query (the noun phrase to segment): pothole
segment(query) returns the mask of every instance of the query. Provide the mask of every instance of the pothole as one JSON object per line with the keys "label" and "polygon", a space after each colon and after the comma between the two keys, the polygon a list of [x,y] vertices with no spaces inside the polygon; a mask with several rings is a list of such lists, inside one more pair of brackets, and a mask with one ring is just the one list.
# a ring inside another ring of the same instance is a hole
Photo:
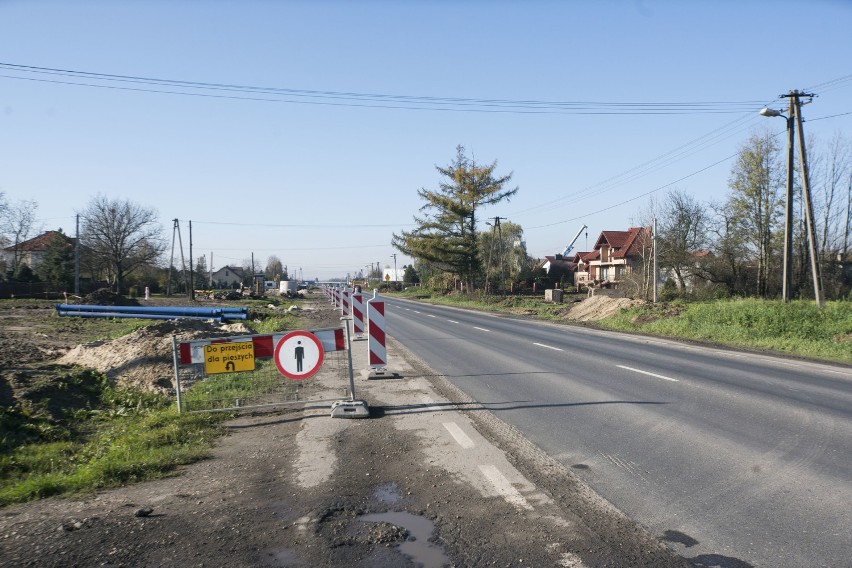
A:
{"label": "pothole", "polygon": [[405,529],[409,535],[405,541],[397,545],[399,552],[406,556],[412,561],[426,568],[441,568],[449,564],[450,560],[441,548],[429,541],[434,531],[434,523],[425,517],[405,512],[389,512],[384,513],[365,515],[358,518],[363,522],[387,523]]}

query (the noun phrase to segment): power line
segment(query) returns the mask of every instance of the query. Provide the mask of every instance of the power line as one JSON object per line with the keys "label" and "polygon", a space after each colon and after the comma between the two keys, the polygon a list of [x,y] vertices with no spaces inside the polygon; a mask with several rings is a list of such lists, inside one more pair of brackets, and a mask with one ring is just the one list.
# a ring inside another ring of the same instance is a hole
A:
{"label": "power line", "polygon": [[[760,101],[628,102],[520,100],[482,98],[439,97],[312,90],[178,80],[31,66],[0,62],[0,69],[19,73],[62,77],[75,80],[44,79],[30,76],[0,75],[3,78],[80,86],[177,95],[273,102],[411,110],[442,110],[462,112],[496,112],[530,114],[648,115],[671,114],[737,113],[755,110]],[[159,88],[128,87],[120,84],[144,85]],[[238,94],[213,94],[209,91],[232,93]]]}

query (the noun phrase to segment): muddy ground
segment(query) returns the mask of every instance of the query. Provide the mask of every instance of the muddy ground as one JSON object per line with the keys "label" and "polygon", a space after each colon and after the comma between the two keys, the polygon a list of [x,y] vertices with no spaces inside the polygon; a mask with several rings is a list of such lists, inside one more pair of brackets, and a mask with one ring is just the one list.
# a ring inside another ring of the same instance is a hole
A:
{"label": "muddy ground", "polygon": [[[370,420],[332,420],[327,402],[243,413],[233,420],[209,459],[181,469],[175,477],[71,498],[56,498],[0,509],[0,566],[437,566],[686,567],[663,543],[594,495],[564,466],[551,459],[391,341],[389,348],[391,367],[402,379],[368,381],[358,375],[358,396],[370,403]],[[3,378],[73,351],[90,330],[84,321],[56,323],[50,306],[36,305],[0,310],[0,349]],[[318,299],[315,311],[307,313],[305,329],[338,324],[338,315]],[[332,397],[341,390],[339,374],[323,371],[313,380]],[[461,449],[446,435],[451,423],[474,443],[474,450]],[[482,472],[500,471],[510,485],[502,492],[482,479]],[[353,348],[356,369],[366,368],[366,355]],[[128,349],[126,340],[95,347]]]}

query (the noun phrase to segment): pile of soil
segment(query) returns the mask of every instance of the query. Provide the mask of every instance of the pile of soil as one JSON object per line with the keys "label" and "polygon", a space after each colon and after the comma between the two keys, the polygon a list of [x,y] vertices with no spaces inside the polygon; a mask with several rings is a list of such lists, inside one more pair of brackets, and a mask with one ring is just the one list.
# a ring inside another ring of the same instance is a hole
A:
{"label": "pile of soil", "polygon": [[593,321],[616,315],[621,309],[634,307],[643,304],[645,301],[626,298],[613,298],[601,295],[588,298],[574,305],[568,312],[566,316],[567,319],[578,321]]}
{"label": "pile of soil", "polygon": [[90,305],[121,306],[140,306],[139,302],[133,298],[127,298],[121,295],[117,294],[106,288],[102,288],[91,293],[83,297],[80,303]]}
{"label": "pile of soil", "polygon": [[118,386],[165,393],[170,393],[173,387],[174,368],[172,344],[172,336],[176,336],[179,342],[206,337],[218,337],[249,334],[253,331],[242,323],[220,325],[205,320],[179,319],[165,321],[141,328],[125,336],[116,339],[99,341],[77,346],[58,359],[57,363],[64,365],[77,365],[98,370],[103,373]]}

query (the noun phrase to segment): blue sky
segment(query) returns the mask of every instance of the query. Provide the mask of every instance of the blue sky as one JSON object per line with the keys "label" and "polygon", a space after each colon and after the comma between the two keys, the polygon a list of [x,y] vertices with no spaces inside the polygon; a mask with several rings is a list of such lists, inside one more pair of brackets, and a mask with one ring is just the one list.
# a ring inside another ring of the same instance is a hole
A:
{"label": "blue sky", "polygon": [[[0,63],[148,78],[311,91],[300,96],[188,89],[73,78],[27,72],[13,66],[0,69],[0,190],[9,199],[36,199],[42,228],[74,232],[74,216],[98,193],[131,200],[158,210],[166,238],[171,239],[173,218],[180,219],[185,247],[192,220],[194,257],[212,254],[215,269],[254,256],[260,265],[273,253],[306,278],[343,276],[378,262],[392,265],[391,233],[409,228],[420,206],[418,188],[436,188],[441,180],[434,166],[449,164],[459,143],[480,162],[498,161],[497,173],[510,173],[520,189],[513,201],[484,209],[481,218],[500,216],[523,226],[529,252],[538,257],[559,252],[584,223],[590,248],[600,231],[631,227],[650,198],[676,186],[702,200],[725,199],[733,155],[757,129],[783,133],[785,121],[758,116],[763,105],[786,106],[777,96],[793,89],[813,90],[820,96],[804,109],[806,134],[826,143],[835,132],[852,135],[852,2],[645,1],[557,2],[415,1],[385,2],[18,1],[0,0]],[[641,110],[604,115],[609,103],[689,103],[682,114],[659,114]],[[331,92],[415,97],[400,105],[376,98],[329,98]],[[522,105],[517,102],[587,103],[585,113],[550,105]],[[465,99],[441,110],[428,97]],[[514,101],[510,109],[472,100]],[[99,84],[110,88],[62,84],[57,81]],[[190,96],[126,88],[205,94]]]}

